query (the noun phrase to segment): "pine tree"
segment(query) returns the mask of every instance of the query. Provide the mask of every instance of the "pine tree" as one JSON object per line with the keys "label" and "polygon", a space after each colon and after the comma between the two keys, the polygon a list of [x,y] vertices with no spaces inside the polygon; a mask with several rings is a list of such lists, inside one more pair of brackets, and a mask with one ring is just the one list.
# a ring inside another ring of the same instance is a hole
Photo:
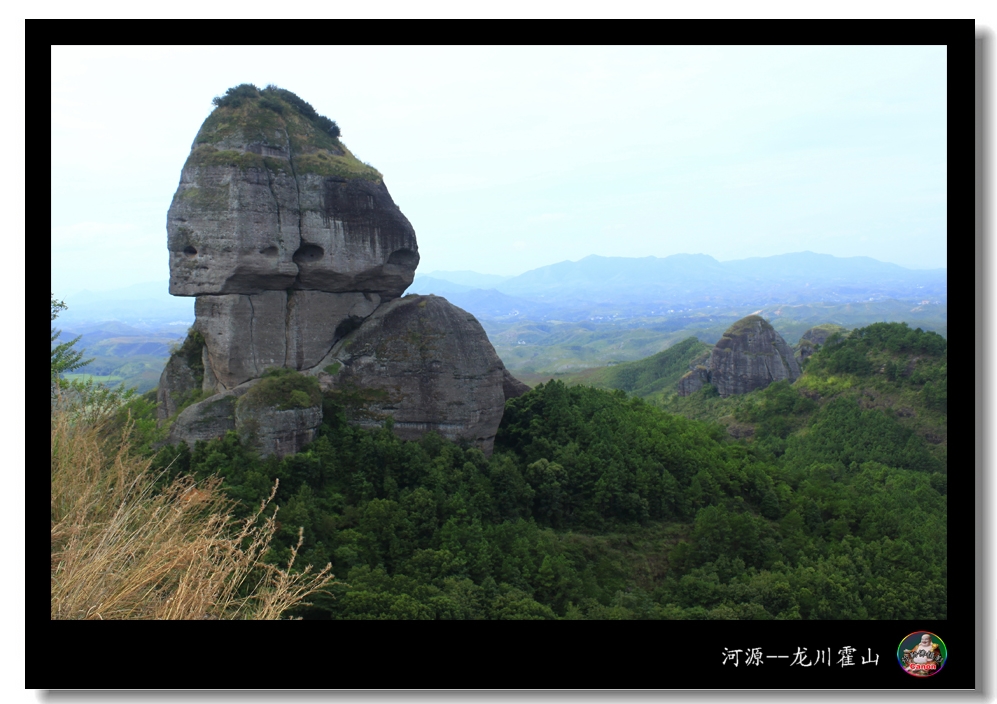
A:
{"label": "pine tree", "polygon": [[[51,392],[54,397],[62,374],[81,368],[93,361],[93,359],[84,359],[84,351],[73,349],[82,337],[78,336],[72,340],[55,345],[55,342],[62,332],[52,327],[51,332]],[[55,320],[61,310],[66,309],[66,304],[62,301],[56,300],[53,293],[51,299],[51,321]]]}

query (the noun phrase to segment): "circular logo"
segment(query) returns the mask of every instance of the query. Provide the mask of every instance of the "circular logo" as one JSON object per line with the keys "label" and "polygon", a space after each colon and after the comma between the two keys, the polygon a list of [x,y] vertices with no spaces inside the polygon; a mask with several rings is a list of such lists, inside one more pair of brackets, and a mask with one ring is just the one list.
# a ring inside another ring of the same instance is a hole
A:
{"label": "circular logo", "polygon": [[904,638],[898,647],[897,654],[899,664],[905,672],[916,677],[925,677],[937,674],[944,666],[947,656],[947,649],[943,641],[935,634],[925,631],[915,631]]}

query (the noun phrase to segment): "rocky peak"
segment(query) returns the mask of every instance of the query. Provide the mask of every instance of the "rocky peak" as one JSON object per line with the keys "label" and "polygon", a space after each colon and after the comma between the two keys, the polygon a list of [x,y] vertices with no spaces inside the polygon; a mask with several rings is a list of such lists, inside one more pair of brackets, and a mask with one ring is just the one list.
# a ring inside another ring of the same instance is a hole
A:
{"label": "rocky peak", "polygon": [[240,86],[244,93],[236,100],[222,101],[202,124],[181,174],[181,180],[168,213],[167,222],[171,293],[180,296],[231,294],[256,294],[270,290],[304,289],[337,292],[377,293],[383,300],[398,297],[412,281],[419,258],[414,229],[392,200],[379,171],[357,160],[338,138],[338,127],[288,91]]}
{"label": "rocky peak", "polygon": [[[198,393],[217,395],[181,411],[170,437],[190,442],[253,426],[258,449],[265,454],[293,453],[312,437],[321,417],[321,407],[247,410],[238,400],[249,387],[273,368],[297,370],[319,378],[328,391],[344,383],[390,401],[377,405],[370,417],[393,418],[395,434],[408,439],[434,429],[453,439],[466,438],[489,453],[507,398],[529,391],[505,369],[476,319],[438,297],[399,298],[412,281],[419,257],[414,229],[392,200],[379,172],[356,159],[340,140],[338,126],[288,90],[243,85],[229,90],[198,131],[167,216],[171,294],[196,297],[194,327],[184,349],[198,347],[200,353],[172,357],[160,380],[161,417],[172,417]],[[325,369],[343,368],[335,379]]]}
{"label": "rocky peak", "polygon": [[440,297],[412,295],[383,305],[362,325],[339,342],[314,371],[325,391],[349,391],[360,389],[368,392],[363,415],[355,420],[360,425],[377,426],[389,415],[394,419],[394,432],[404,439],[415,439],[431,429],[452,440],[467,438],[490,454],[507,396],[520,396],[527,388],[511,377],[496,354],[479,322],[470,314]]}
{"label": "rocky peak", "polygon": [[844,333],[847,329],[843,326],[831,323],[825,323],[808,329],[802,336],[795,348],[798,361],[802,362],[814,353],[818,347],[822,346],[831,335],[835,333]]}
{"label": "rocky peak", "polygon": [[801,373],[792,350],[768,322],[756,315],[750,315],[737,321],[726,330],[712,351],[707,365],[701,365],[687,373],[679,383],[679,394],[685,396],[699,389],[706,383],[711,383],[722,397],[746,393],[783,379],[795,380]]}

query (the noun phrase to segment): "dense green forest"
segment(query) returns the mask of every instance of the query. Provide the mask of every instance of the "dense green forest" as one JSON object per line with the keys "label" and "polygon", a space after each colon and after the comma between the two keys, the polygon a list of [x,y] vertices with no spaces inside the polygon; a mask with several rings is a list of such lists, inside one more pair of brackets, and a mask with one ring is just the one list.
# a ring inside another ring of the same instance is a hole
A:
{"label": "dense green forest", "polygon": [[[390,418],[379,431],[360,430],[348,422],[363,409],[354,398],[328,396],[323,399],[325,420],[316,440],[295,456],[261,459],[241,444],[235,434],[195,446],[161,446],[153,393],[132,399],[128,407],[141,445],[166,482],[177,475],[218,476],[245,516],[258,508],[278,479],[279,530],[268,560],[285,564],[303,526],[305,546],[297,564],[332,565],[338,584],[295,613],[306,618],[367,619],[946,619],[946,341],[941,336],[893,323],[874,325],[831,338],[806,363],[803,376],[792,386],[784,381],[744,396],[719,399],[709,386],[687,398],[641,399],[625,393],[551,381],[508,403],[492,457],[429,433],[419,442],[402,442],[392,434]],[[640,389],[656,383],[650,372],[625,381]]]}

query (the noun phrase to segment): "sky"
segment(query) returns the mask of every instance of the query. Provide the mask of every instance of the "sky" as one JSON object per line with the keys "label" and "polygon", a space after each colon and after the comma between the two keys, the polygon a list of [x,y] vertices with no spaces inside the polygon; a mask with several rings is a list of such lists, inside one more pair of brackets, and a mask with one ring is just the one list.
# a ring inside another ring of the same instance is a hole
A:
{"label": "sky", "polygon": [[275,84],[293,91],[338,123],[348,148],[380,171],[394,200],[415,227],[421,257],[418,273],[458,269],[505,276],[590,255],[640,257],[705,252],[721,261],[807,250],[839,256],[867,256],[912,268],[946,267],[946,49],[932,46],[744,47],[92,47],[52,47],[52,277],[56,297],[168,279],[165,217],[195,134],[212,108],[211,98],[240,83]]}

